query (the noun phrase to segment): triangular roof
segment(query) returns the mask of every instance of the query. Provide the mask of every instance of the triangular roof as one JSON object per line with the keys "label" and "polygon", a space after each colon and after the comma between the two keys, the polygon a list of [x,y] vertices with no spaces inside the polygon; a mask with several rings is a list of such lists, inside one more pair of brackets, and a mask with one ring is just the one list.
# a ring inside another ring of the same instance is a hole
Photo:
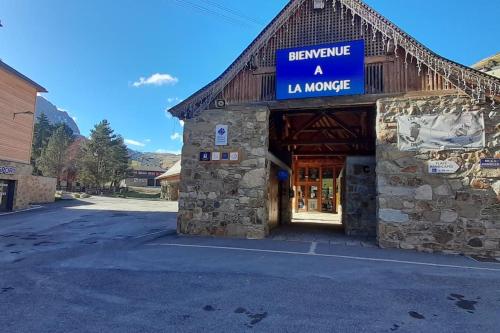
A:
{"label": "triangular roof", "polygon": [[[357,16],[361,18],[363,24],[370,26],[375,31],[382,34],[382,38],[392,42],[396,49],[401,48],[405,50],[406,54],[416,59],[418,67],[424,65],[443,77],[455,87],[461,90],[470,96],[479,100],[487,96],[496,99],[500,99],[500,79],[479,71],[452,61],[438,55],[420,43],[370,7],[361,0],[333,0],[333,5],[341,4],[343,10],[349,11],[352,17]],[[169,110],[172,115],[182,119],[191,118],[207,108],[231,81],[235,78],[238,73],[251,63],[254,56],[275,34],[304,3],[312,0],[291,0],[285,7],[242,53],[220,76],[185,100]]]}
{"label": "triangular roof", "polygon": [[164,179],[169,177],[179,175],[181,172],[181,160],[179,160],[170,168],[163,174],[156,178],[158,180]]}

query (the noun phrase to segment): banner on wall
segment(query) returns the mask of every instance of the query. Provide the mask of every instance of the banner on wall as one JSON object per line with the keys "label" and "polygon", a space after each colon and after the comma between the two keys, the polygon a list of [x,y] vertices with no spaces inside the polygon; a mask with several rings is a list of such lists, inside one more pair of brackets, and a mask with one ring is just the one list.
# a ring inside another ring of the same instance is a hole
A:
{"label": "banner on wall", "polygon": [[483,148],[485,144],[484,118],[481,112],[464,112],[460,114],[431,115],[415,116],[398,116],[398,148],[403,151],[411,151],[423,149],[452,149],[475,148]]}

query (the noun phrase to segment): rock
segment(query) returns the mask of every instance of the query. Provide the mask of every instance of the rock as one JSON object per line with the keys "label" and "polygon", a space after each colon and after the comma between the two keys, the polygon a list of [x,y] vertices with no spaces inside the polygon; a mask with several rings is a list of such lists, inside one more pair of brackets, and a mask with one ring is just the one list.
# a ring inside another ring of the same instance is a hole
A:
{"label": "rock", "polygon": [[492,187],[493,191],[495,192],[497,196],[500,196],[500,180],[499,180],[494,183],[493,183],[491,187]]}
{"label": "rock", "polygon": [[449,223],[454,222],[458,219],[458,213],[454,211],[450,210],[442,210],[441,212],[440,219],[441,221]]}
{"label": "rock", "polygon": [[477,238],[472,238],[474,239],[469,240],[468,245],[472,247],[477,248],[483,247],[483,243],[481,239]]}
{"label": "rock", "polygon": [[379,218],[384,221],[389,222],[393,222],[404,223],[409,222],[409,215],[399,210],[391,209],[380,209],[379,212]]}
{"label": "rock", "polygon": [[418,187],[415,192],[415,199],[420,200],[432,200],[433,198],[433,194],[432,187],[429,185],[425,185]]}
{"label": "rock", "polygon": [[454,238],[453,234],[441,229],[438,229],[434,231],[433,235],[437,242],[441,244],[445,244],[449,242]]}
{"label": "rock", "polygon": [[378,189],[379,194],[395,196],[399,196],[412,197],[415,195],[415,190],[411,188],[404,187],[390,186],[379,186]]}
{"label": "rock", "polygon": [[438,195],[445,196],[449,196],[451,193],[450,189],[448,185],[441,185],[437,187],[436,187],[434,191],[435,194]]}
{"label": "rock", "polygon": [[266,180],[265,176],[266,174],[266,170],[264,169],[254,169],[256,170],[251,170],[249,171],[245,174],[240,182],[240,186],[246,188],[260,187],[265,185]]}
{"label": "rock", "polygon": [[480,179],[475,178],[477,179],[472,179],[471,184],[470,184],[472,188],[477,189],[487,189],[491,188],[491,185],[486,181],[488,180]]}

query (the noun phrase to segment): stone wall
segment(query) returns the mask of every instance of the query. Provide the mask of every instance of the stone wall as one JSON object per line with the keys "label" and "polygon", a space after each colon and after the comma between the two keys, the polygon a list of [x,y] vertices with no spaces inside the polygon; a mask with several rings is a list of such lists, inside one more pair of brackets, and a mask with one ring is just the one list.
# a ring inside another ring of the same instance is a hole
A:
{"label": "stone wall", "polygon": [[56,178],[43,177],[35,176],[30,176],[30,193],[31,191],[30,200],[30,204],[35,204],[50,203],[55,201],[55,195],[57,182]]}
{"label": "stone wall", "polygon": [[[443,96],[386,99],[378,101],[377,134],[377,161],[378,211],[378,240],[381,247],[393,247],[426,251],[440,251],[448,253],[461,253],[500,257],[500,169],[480,169],[480,158],[489,157],[500,158],[500,116],[498,110],[493,110],[489,104],[478,105],[471,102],[470,98],[453,95]],[[397,145],[397,116],[402,114],[413,115],[457,113],[471,111],[480,111],[484,114],[486,138],[486,145],[485,149],[469,150],[450,150],[409,152],[399,151]],[[461,166],[456,174],[442,175],[428,174],[428,160],[452,160]]]}
{"label": "stone wall", "polygon": [[[269,180],[270,164],[266,159],[268,143],[269,110],[265,107],[229,107],[225,109],[205,111],[194,119],[186,120],[184,128],[184,144],[182,152],[182,164],[178,220],[178,232],[184,234],[208,235],[253,238],[264,238],[270,231],[267,224],[268,216],[267,198],[268,192],[267,185]],[[240,162],[199,162],[199,153],[207,151],[238,151],[240,155]],[[215,147],[215,128],[217,124],[229,125],[228,146]]]}
{"label": "stone wall", "polygon": [[167,180],[161,180],[161,199],[163,199],[169,201],[177,201],[179,196],[179,184],[180,186],[179,180],[175,180],[171,181]]}
{"label": "stone wall", "polygon": [[32,176],[33,169],[31,165],[22,163],[0,160],[0,165],[5,166],[16,167],[16,172],[12,175],[0,175],[1,179],[16,181],[15,188],[14,205],[13,210],[21,210],[29,208],[30,204],[39,203],[46,203],[55,201],[56,182],[56,178],[40,177]]}
{"label": "stone wall", "polygon": [[376,237],[376,227],[377,223],[376,214],[376,187],[375,164],[375,157],[368,156],[366,157],[347,157],[345,165],[345,190],[344,188],[345,200],[344,204],[345,210],[342,216],[345,231],[347,235]]}

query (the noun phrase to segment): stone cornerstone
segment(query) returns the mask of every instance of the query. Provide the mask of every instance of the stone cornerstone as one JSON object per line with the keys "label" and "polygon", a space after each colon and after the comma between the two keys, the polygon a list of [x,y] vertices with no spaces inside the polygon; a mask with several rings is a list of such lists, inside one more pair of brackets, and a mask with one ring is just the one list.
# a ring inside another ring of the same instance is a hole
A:
{"label": "stone cornerstone", "polygon": [[[377,131],[378,240],[380,247],[392,247],[425,251],[441,251],[447,253],[460,253],[500,257],[500,169],[480,169],[480,159],[491,157],[500,158],[500,113],[488,104],[476,104],[466,97],[454,95],[441,96],[385,99],[378,101]],[[484,114],[486,147],[482,149],[426,151],[412,152],[399,151],[397,145],[397,117],[402,114],[413,115],[457,113],[479,111]],[[427,162],[431,160],[450,160],[456,162],[460,167],[457,173],[433,175],[428,173]]]}
{"label": "stone cornerstone", "polygon": [[[267,198],[270,173],[270,163],[266,158],[268,147],[269,110],[265,107],[254,106],[248,107],[242,106],[216,110],[207,110],[195,118],[186,120],[184,130],[184,144],[182,152],[182,167],[179,199],[178,232],[184,234],[210,235],[219,236],[255,238],[263,238],[269,233]],[[240,158],[239,162],[199,162],[200,152],[215,152],[239,152]],[[217,124],[228,125],[228,146],[215,147],[215,128]]]}

